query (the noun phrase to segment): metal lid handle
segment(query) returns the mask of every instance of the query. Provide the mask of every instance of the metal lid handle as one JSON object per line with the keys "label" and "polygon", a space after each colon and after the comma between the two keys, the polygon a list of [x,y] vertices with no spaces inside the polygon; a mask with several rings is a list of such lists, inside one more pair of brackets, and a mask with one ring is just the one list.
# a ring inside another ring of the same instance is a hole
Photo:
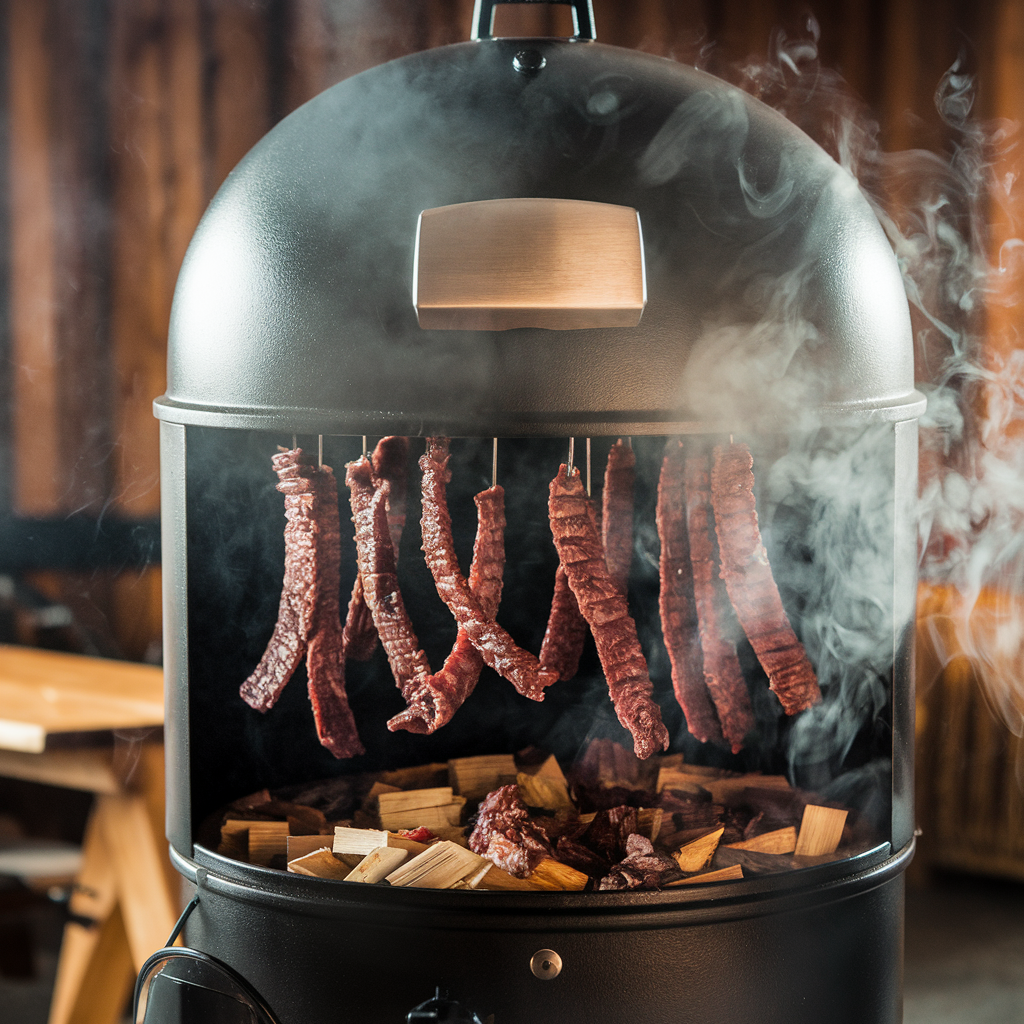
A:
{"label": "metal lid handle", "polygon": [[476,0],[473,16],[471,39],[476,40],[493,38],[494,9],[498,3],[555,3],[571,6],[574,26],[574,39],[596,40],[596,28],[592,0]]}

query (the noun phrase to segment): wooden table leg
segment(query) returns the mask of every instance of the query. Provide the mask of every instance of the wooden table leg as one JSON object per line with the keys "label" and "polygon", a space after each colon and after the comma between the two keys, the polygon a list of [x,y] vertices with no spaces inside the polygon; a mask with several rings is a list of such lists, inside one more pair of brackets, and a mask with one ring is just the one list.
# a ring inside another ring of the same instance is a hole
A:
{"label": "wooden table leg", "polygon": [[82,869],[69,905],[72,914],[93,924],[70,921],[65,927],[54,991],[50,1007],[49,1024],[116,1024],[121,1018],[135,975],[127,934],[117,902],[117,889],[114,865],[105,841],[103,824],[97,809],[93,812],[86,831]]}

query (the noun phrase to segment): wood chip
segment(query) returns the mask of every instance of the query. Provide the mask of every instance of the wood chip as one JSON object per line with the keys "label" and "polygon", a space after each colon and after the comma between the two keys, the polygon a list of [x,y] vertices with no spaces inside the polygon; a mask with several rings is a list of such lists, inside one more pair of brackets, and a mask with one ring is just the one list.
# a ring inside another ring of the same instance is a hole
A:
{"label": "wood chip", "polygon": [[448,888],[457,881],[477,873],[483,865],[483,858],[451,842],[440,842],[432,845],[425,851],[409,860],[387,876],[387,880],[391,885],[422,888]]}
{"label": "wood chip", "polygon": [[709,863],[714,855],[724,831],[724,826],[710,831],[686,844],[672,855],[683,872],[690,873],[699,871]]}
{"label": "wood chip", "polygon": [[253,821],[248,823],[248,863],[269,867],[274,857],[278,856],[287,857],[288,822],[269,822]]}
{"label": "wood chip", "polygon": [[797,832],[795,827],[791,826],[764,833],[748,840],[727,844],[729,848],[757,852],[775,854],[787,854],[795,852],[797,841]]}
{"label": "wood chip", "polygon": [[788,790],[792,788],[787,778],[781,775],[775,776],[750,774],[734,778],[726,778],[715,780],[708,780],[702,785],[711,793],[713,802],[717,803],[728,804],[738,801],[743,795],[745,790],[751,787],[757,787],[763,789]]}
{"label": "wood chip", "polygon": [[574,810],[574,804],[570,797],[566,781],[538,774],[532,775],[520,772],[516,778],[521,798],[528,807],[549,809],[553,811]]}
{"label": "wood chip", "polygon": [[840,843],[848,812],[849,811],[809,804],[804,809],[795,851],[799,856],[817,856],[834,853]]}
{"label": "wood chip", "polygon": [[744,877],[742,868],[738,863],[725,868],[700,874],[683,879],[667,883],[665,888],[730,880],[736,880]]}
{"label": "wood chip", "polygon": [[494,865],[490,865],[489,869],[478,882],[476,888],[483,890],[508,891],[541,891],[541,887],[531,882],[527,879],[520,879],[508,873]]}
{"label": "wood chip", "polygon": [[289,835],[287,839],[287,861],[291,861],[322,848],[333,849],[334,835],[309,835],[295,836]]}
{"label": "wood chip", "polygon": [[536,767],[527,770],[527,774],[560,781],[567,784],[566,778],[557,760],[554,755],[550,755]]}
{"label": "wood chip", "polygon": [[549,858],[544,858],[533,872],[525,879],[538,888],[550,890],[566,890],[579,891],[585,888],[589,880],[589,876],[569,866]]}
{"label": "wood chip", "polygon": [[391,832],[387,833],[387,847],[395,849],[401,849],[411,854],[415,855],[421,853],[427,849],[430,844],[420,842],[403,837]]}
{"label": "wood chip", "polygon": [[472,800],[479,800],[498,787],[515,782],[517,772],[514,756],[510,754],[486,755],[454,759],[448,762],[448,774],[452,790],[457,794]]}
{"label": "wood chip", "polygon": [[[394,811],[381,808],[380,821],[382,828],[393,832],[402,829],[409,830],[425,826],[436,833],[438,829],[458,827],[467,798],[460,796],[452,796],[447,804],[408,808]],[[403,796],[408,795],[403,793],[394,796]]]}
{"label": "wood chip", "polygon": [[381,814],[407,810],[449,805],[454,794],[451,786],[407,791],[396,791],[379,794],[378,799],[379,809]]}
{"label": "wood chip", "polygon": [[390,847],[382,847],[367,855],[352,871],[346,879],[353,882],[374,883],[381,881],[388,875],[396,869],[409,857],[409,852],[403,849]]}
{"label": "wood chip", "polygon": [[331,853],[329,849],[325,848],[312,852],[288,862],[287,868],[288,872],[315,877],[344,880],[349,876],[351,869]]}
{"label": "wood chip", "polygon": [[641,834],[654,841],[658,838],[665,811],[661,808],[640,808],[637,812],[638,829]]}
{"label": "wood chip", "polygon": [[384,831],[343,827],[336,827],[332,850],[336,854],[357,854],[361,856],[365,856],[374,850],[388,845],[388,833]]}

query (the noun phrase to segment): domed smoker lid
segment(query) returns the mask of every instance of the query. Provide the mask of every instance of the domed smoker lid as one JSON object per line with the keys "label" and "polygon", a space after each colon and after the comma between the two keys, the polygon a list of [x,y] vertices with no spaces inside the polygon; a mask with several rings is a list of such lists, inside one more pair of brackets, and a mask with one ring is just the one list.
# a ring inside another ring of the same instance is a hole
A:
{"label": "domed smoker lid", "polygon": [[[798,129],[769,108],[711,76],[660,58],[594,43],[530,40],[547,62],[540,73],[526,77],[512,67],[522,41],[490,40],[429,50],[367,71],[328,90],[291,115],[259,142],[228,178],[204,216],[185,258],[172,311],[167,395],[157,401],[157,415],[175,422],[332,433],[581,434],[773,429],[811,418],[864,415],[897,420],[918,415],[924,400],[915,392],[909,315],[898,269],[883,232],[854,180]],[[424,209],[513,196],[565,198],[630,206],[639,212],[645,244],[648,304],[638,327],[571,330],[518,329],[500,332],[420,329],[411,301],[416,220]]]}

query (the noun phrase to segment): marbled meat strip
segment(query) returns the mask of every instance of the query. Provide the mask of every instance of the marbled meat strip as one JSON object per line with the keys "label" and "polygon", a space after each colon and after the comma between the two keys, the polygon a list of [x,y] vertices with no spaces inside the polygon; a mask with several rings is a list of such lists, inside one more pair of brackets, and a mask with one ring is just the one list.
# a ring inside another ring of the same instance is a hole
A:
{"label": "marbled meat strip", "polygon": [[660,587],[659,606],[664,640],[670,661],[672,682],[677,699],[684,712],[688,731],[701,742],[722,740],[722,732],[704,677],[704,660],[701,648],[686,518],[685,471],[685,451],[681,442],[675,439],[668,441],[659,479],[656,513],[656,522],[660,545]]}
{"label": "marbled meat strip", "polygon": [[[401,538],[406,519],[407,467],[409,448],[408,437],[389,436],[381,439],[372,453],[371,460],[375,481],[387,481],[390,485],[387,506],[388,525],[397,562]],[[353,586],[344,627],[344,648],[346,657],[362,661],[369,660],[376,647],[378,638],[371,614],[363,596],[361,576],[357,573]]]}
{"label": "marbled meat strip", "polygon": [[549,487],[549,518],[559,559],[580,609],[592,631],[618,719],[632,734],[637,757],[646,758],[656,751],[666,749],[670,740],[658,706],[652,699],[653,690],[633,619],[629,616],[625,595],[608,572],[595,514],[577,470],[569,477],[566,466],[562,465]]}
{"label": "marbled meat strip", "polygon": [[563,567],[560,563],[556,570],[552,603],[539,657],[541,669],[551,679],[569,680],[576,675],[586,638],[587,623],[580,611],[578,603],[570,587]]}
{"label": "marbled meat strip", "polygon": [[340,615],[340,530],[337,483],[330,466],[321,466],[314,479],[312,518],[317,527],[314,536],[314,590],[307,653],[308,690],[320,743],[338,758],[349,758],[365,752],[345,692],[344,653]]}
{"label": "marbled meat strip", "polygon": [[359,571],[362,578],[364,595],[397,685],[409,709],[415,711],[424,724],[424,731],[430,731],[430,725],[447,712],[445,694],[436,687],[426,655],[420,648],[399,589],[394,551],[387,522],[386,507],[389,485],[385,482],[375,483],[371,461],[365,456],[347,466],[346,482],[350,489]]}
{"label": "marbled meat strip", "polygon": [[285,495],[285,562],[283,586],[276,623],[268,645],[256,669],[241,685],[240,695],[252,708],[264,712],[273,707],[306,651],[312,615],[315,586],[315,538],[316,526],[313,516],[315,466],[300,448],[280,452],[272,457],[272,465],[279,478],[277,489]]}
{"label": "marbled meat strip", "polygon": [[517,646],[507,632],[485,613],[460,570],[455,556],[450,517],[446,502],[446,486],[449,479],[447,439],[427,438],[427,452],[420,460],[422,475],[422,546],[439,594],[488,666],[513,683],[518,692],[534,700],[542,700],[547,677],[541,674],[537,657]]}
{"label": "marbled meat strip", "polygon": [[815,672],[786,615],[768,560],[760,533],[753,489],[752,456],[746,444],[734,443],[715,447],[711,487],[711,495],[722,562],[721,575],[738,618],[787,715],[793,715],[814,705],[821,696]]}
{"label": "marbled meat strip", "polygon": [[[497,485],[475,495],[478,523],[468,584],[485,614],[492,618],[496,615],[501,596],[504,564],[504,490]],[[403,729],[414,732],[432,732],[446,724],[476,687],[484,661],[463,629],[459,628],[454,646],[441,669],[434,677],[436,686],[448,695],[444,712],[431,723],[423,722],[416,711],[408,709],[390,720],[387,727],[392,731]]]}
{"label": "marbled meat strip", "polygon": [[732,615],[717,578],[713,541],[707,455],[696,453],[687,456],[685,466],[685,486],[689,545],[695,600],[703,658],[704,678],[716,709],[724,737],[735,753],[742,749],[744,738],[756,725],[732,634]]}
{"label": "marbled meat strip", "polygon": [[553,850],[544,832],[531,821],[528,811],[520,796],[517,785],[510,784],[490,792],[481,803],[477,817],[477,822],[469,838],[470,849],[489,859],[500,868],[517,877],[526,878],[543,858],[553,856]]}
{"label": "marbled meat strip", "polygon": [[607,567],[610,575],[625,593],[627,587],[630,567],[632,559],[635,475],[635,456],[632,448],[620,439],[610,449],[606,466],[602,496],[602,537]]}

